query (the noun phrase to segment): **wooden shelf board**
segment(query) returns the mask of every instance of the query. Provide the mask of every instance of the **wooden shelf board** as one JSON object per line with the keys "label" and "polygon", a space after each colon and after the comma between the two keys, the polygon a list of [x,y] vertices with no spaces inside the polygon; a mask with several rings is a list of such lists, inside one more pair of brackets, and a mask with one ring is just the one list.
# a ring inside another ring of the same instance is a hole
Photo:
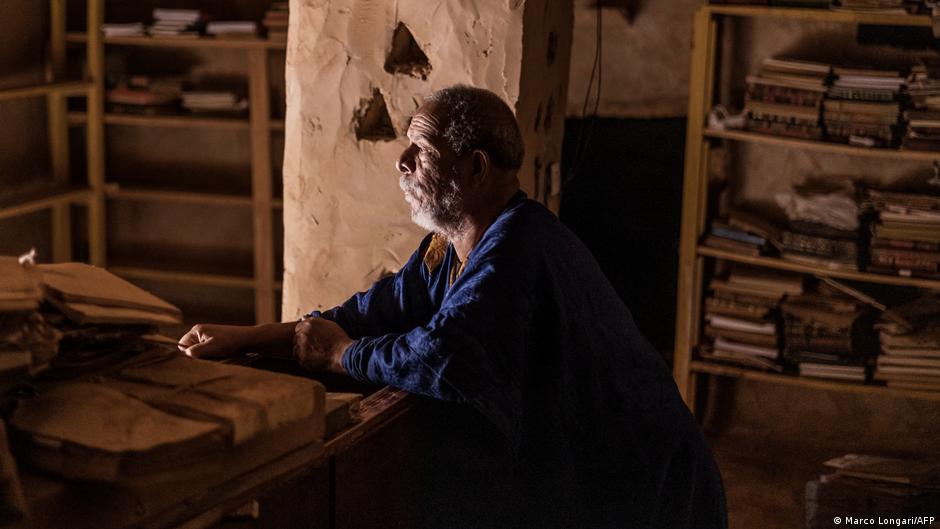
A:
{"label": "wooden shelf board", "polygon": [[[104,115],[104,123],[111,125],[120,125],[150,127],[208,128],[213,129],[236,130],[248,130],[249,124],[248,119],[193,116],[187,115],[142,115],[110,113]],[[83,112],[69,112],[68,117],[70,125],[81,125],[87,123],[87,115]]]}
{"label": "wooden shelf board", "polygon": [[865,384],[765,372],[734,366],[698,360],[692,360],[690,367],[693,372],[751,380],[804,387],[815,389],[857,393],[882,395],[907,398],[914,398],[932,400],[940,400],[940,391],[936,392],[900,389],[870,384]]}
{"label": "wooden shelf board", "polygon": [[56,93],[67,96],[74,95],[85,95],[93,87],[92,83],[85,81],[66,81],[62,82],[46,83],[18,87],[4,88],[0,89],[0,101],[12,99],[17,99],[40,96]]}
{"label": "wooden shelf board", "polygon": [[881,158],[914,161],[931,161],[940,160],[940,152],[906,150],[882,148],[867,148],[835,143],[808,140],[763,134],[745,131],[724,131],[706,128],[703,132],[704,136],[711,138],[719,138],[728,140],[793,148],[838,154],[876,158]]}
{"label": "wooden shelf board", "polygon": [[62,203],[87,202],[93,195],[91,190],[87,189],[66,188],[49,191],[37,192],[9,202],[0,204],[0,219],[13,217],[47,209]]}
{"label": "wooden shelf board", "polygon": [[[286,49],[286,42],[261,38],[229,39],[208,37],[190,38],[141,36],[139,37],[103,37],[103,42],[108,45],[177,48],[198,48],[203,49],[207,48],[238,49]],[[86,43],[88,39],[86,32],[68,32],[65,39],[70,43]]]}
{"label": "wooden shelf board", "polygon": [[115,274],[131,279],[139,279],[166,282],[238,288],[254,288],[255,282],[253,278],[218,274],[211,274],[196,272],[187,272],[130,266],[112,265],[107,268]]}
{"label": "wooden shelf board", "polygon": [[848,23],[849,24],[868,24],[902,26],[914,26],[931,27],[931,18],[926,15],[890,14],[866,13],[825,9],[754,6],[746,5],[708,5],[707,10],[714,15],[719,15],[749,17],[766,17],[807,21]]}
{"label": "wooden shelf board", "polygon": [[839,270],[832,270],[820,267],[816,267],[772,257],[740,255],[730,251],[699,245],[697,251],[698,255],[723,259],[746,264],[821,276],[845,279],[854,281],[940,290],[940,280],[923,279],[853,271]]}
{"label": "wooden shelf board", "polygon": [[195,204],[202,205],[220,205],[246,207],[252,207],[252,200],[250,196],[245,196],[171,190],[144,189],[140,188],[124,187],[109,183],[104,192],[108,198],[120,200],[132,200],[152,202],[161,202]]}

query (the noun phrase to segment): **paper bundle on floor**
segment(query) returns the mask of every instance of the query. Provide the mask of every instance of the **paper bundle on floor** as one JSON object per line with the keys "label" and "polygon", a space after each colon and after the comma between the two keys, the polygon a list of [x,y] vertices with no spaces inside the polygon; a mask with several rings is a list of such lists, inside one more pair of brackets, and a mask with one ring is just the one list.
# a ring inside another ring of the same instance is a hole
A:
{"label": "paper bundle on floor", "polygon": [[915,519],[920,516],[936,516],[935,511],[940,502],[940,462],[937,458],[907,459],[868,455],[848,454],[825,463],[829,471],[806,485],[806,526],[810,529],[832,528],[834,519],[843,520],[851,517],[863,519],[907,520],[903,525],[927,527],[935,527],[939,520]]}

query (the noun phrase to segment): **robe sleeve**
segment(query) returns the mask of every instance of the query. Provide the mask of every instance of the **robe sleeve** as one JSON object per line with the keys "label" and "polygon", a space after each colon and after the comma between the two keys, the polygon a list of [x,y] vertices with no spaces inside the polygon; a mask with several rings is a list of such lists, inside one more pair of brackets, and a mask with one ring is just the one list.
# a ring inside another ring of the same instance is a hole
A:
{"label": "robe sleeve", "polygon": [[361,337],[348,348],[343,357],[343,365],[350,375],[362,381],[391,386],[438,399],[471,404],[505,433],[513,446],[517,446],[520,438],[521,390],[519,379],[523,352],[530,341],[525,329],[531,329],[531,302],[524,286],[505,274],[494,274],[496,263],[492,260],[474,265],[458,279],[439,310],[424,324],[406,332],[381,334]]}
{"label": "robe sleeve", "polygon": [[394,331],[405,331],[428,319],[433,310],[427,288],[429,274],[423,265],[421,257],[430,239],[428,236],[399,272],[376,282],[369,290],[355,294],[341,305],[321,313],[315,311],[309,314],[335,321],[352,339]]}

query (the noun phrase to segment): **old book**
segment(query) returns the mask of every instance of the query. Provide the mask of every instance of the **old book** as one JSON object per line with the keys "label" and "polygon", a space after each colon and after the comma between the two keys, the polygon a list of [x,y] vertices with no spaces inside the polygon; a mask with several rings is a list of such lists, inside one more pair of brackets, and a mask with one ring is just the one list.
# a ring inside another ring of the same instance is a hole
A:
{"label": "old book", "polygon": [[60,263],[58,264],[44,264],[37,267],[42,274],[42,281],[47,291],[47,296],[70,303],[84,303],[112,307],[118,307],[145,310],[158,313],[165,313],[180,319],[181,314],[178,308],[101,268],[81,263]]}
{"label": "old book", "polygon": [[775,372],[779,373],[783,371],[783,366],[770,359],[762,357],[734,352],[715,349],[708,347],[703,347],[700,351],[700,356],[706,360],[732,364],[759,370]]}
{"label": "old book", "polygon": [[723,338],[734,342],[751,345],[776,348],[777,344],[777,337],[773,335],[759,334],[741,331],[715,328],[713,325],[706,325],[704,331],[705,335],[712,338]]}
{"label": "old book", "polygon": [[[324,388],[313,380],[243,367],[196,360],[169,350],[159,350],[139,355],[121,367],[91,381],[49,383],[39,396],[18,408],[11,422],[18,436],[23,457],[32,465],[63,477],[113,482],[160,481],[168,476],[187,477],[190,466],[207,472],[213,469],[202,462],[282,431],[292,431],[291,447],[315,442],[324,435]],[[272,459],[280,454],[273,451],[267,455]]]}
{"label": "old book", "polygon": [[776,331],[776,324],[772,322],[758,323],[741,319],[718,315],[708,315],[707,313],[706,318],[711,325],[717,329],[733,330],[758,334],[774,335]]}
{"label": "old book", "polygon": [[354,393],[343,393],[329,392],[326,394],[325,409],[325,422],[326,426],[325,435],[327,439],[359,420],[358,416],[362,395]]}
{"label": "old book", "polygon": [[22,401],[10,420],[11,427],[18,434],[19,456],[28,463],[68,478],[113,481],[128,473],[153,472],[166,465],[175,465],[211,451],[224,450],[226,446],[221,426],[214,422],[177,416],[159,410],[121,392],[101,384],[69,383],[45,390],[39,398]]}
{"label": "old book", "polygon": [[871,455],[857,454],[848,454],[825,462],[824,465],[835,469],[838,474],[863,479],[912,485],[920,485],[930,483],[937,483],[940,476],[940,458],[934,457],[927,457],[919,459],[904,459]]}
{"label": "old book", "polygon": [[759,256],[761,253],[760,247],[752,244],[738,241],[711,234],[706,236],[703,242],[705,246],[731,251],[740,255]]}
{"label": "old book", "polygon": [[775,346],[769,347],[735,342],[719,336],[714,342],[714,346],[716,350],[726,351],[731,352],[774,359],[778,358],[779,354],[779,350]]}
{"label": "old book", "polygon": [[803,276],[773,270],[734,268],[728,276],[728,283],[732,285],[749,288],[761,291],[774,292],[781,294],[795,295],[803,292]]}
{"label": "old book", "polygon": [[139,324],[162,325],[173,325],[181,323],[181,318],[170,314],[139,309],[104,306],[86,303],[68,302],[53,297],[48,300],[64,314],[74,321],[81,324],[97,323],[118,324]]}
{"label": "old book", "polygon": [[31,311],[37,308],[42,298],[42,293],[38,273],[32,268],[21,265],[16,257],[0,256],[0,311],[5,312]]}
{"label": "old book", "polygon": [[940,357],[933,358],[923,357],[912,357],[888,355],[878,355],[877,362],[878,367],[897,366],[923,367],[930,368],[940,369]]}
{"label": "old book", "polygon": [[740,302],[733,299],[728,299],[711,296],[705,299],[706,311],[713,314],[719,314],[724,315],[757,321],[766,320],[771,308],[765,305],[760,305]]}
{"label": "old book", "polygon": [[863,366],[846,366],[803,362],[799,364],[799,374],[806,377],[821,378],[849,381],[862,382],[866,381],[866,368]]}

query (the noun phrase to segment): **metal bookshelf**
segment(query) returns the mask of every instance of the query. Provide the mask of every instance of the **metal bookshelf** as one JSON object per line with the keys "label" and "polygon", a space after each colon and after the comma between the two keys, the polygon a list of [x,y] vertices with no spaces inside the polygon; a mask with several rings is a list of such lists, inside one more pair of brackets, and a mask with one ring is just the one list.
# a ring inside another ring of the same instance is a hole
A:
{"label": "metal bookshelf", "polygon": [[708,188],[708,162],[713,140],[752,143],[817,152],[931,163],[940,160],[940,153],[884,149],[869,149],[839,144],[774,136],[745,131],[712,130],[705,125],[713,103],[719,53],[719,22],[724,17],[759,17],[795,21],[834,23],[929,27],[932,21],[926,16],[866,13],[820,9],[733,5],[705,5],[695,13],[692,49],[682,215],[680,238],[677,308],[674,361],[674,378],[687,403],[694,411],[699,377],[718,376],[836,391],[923,399],[940,400],[940,392],[900,389],[871,384],[851,383],[771,373],[695,359],[694,355],[701,333],[701,314],[705,264],[708,259],[726,260],[760,267],[880,284],[940,290],[940,281],[825,268],[770,257],[742,255],[729,251],[700,245],[699,241],[707,230]]}

